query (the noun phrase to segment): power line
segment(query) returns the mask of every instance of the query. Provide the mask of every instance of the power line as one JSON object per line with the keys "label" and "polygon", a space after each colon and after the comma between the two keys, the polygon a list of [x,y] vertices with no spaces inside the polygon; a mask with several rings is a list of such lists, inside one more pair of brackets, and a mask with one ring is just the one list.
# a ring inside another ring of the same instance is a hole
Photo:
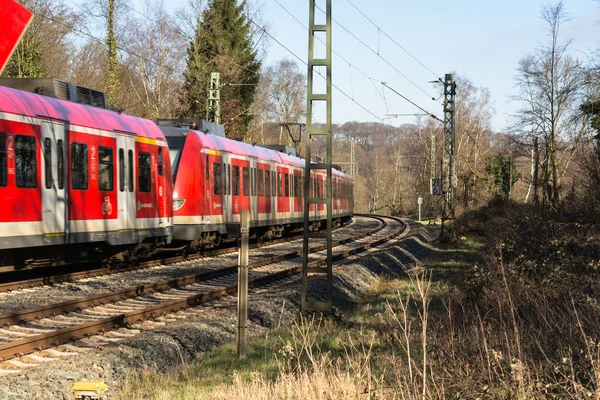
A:
{"label": "power line", "polygon": [[[250,18],[246,16],[247,19],[259,29],[261,30],[268,36],[297,59],[306,66],[309,64],[292,51],[262,27],[255,22]],[[380,118],[361,104],[359,103],[350,96],[336,85],[332,83],[332,86],[349,99],[360,107],[365,111],[377,119],[381,121],[381,118]],[[324,78],[325,78],[319,71],[314,71],[319,75]]]}
{"label": "power line", "polygon": [[[349,64],[350,68],[353,68],[364,76],[369,79],[375,88],[376,93],[383,99],[387,111],[388,108],[387,103],[385,97],[385,93],[382,87],[382,93],[379,92],[373,83],[376,82],[381,83],[383,86],[384,82],[379,79],[374,78],[365,72],[355,66],[346,59],[332,48],[332,52],[336,55],[342,60]],[[277,0],[274,0],[278,5],[300,25],[306,30],[308,31],[308,29],[299,19]],[[431,116],[437,119],[433,114],[425,110],[414,102],[398,92],[390,88],[392,90],[403,98],[407,101],[426,113]],[[319,37],[315,36],[315,38],[325,45],[327,44]],[[350,99],[354,100],[354,96]],[[302,59],[301,61],[306,64]],[[346,96],[350,98],[347,94]]]}
{"label": "power line", "polygon": [[[393,69],[404,78],[414,86],[422,92],[429,98],[435,101],[435,98],[428,93],[419,85],[409,78],[388,60],[379,54],[379,52],[374,49],[353,33],[343,25],[335,19],[331,19],[339,26],[356,40],[376,55],[380,58]],[[317,4],[315,7],[324,13],[324,11]]]}
{"label": "power line", "polygon": [[378,37],[380,32],[382,33],[397,46],[414,60],[433,75],[436,79],[441,80],[441,78],[412,54],[402,46],[369,18],[366,14],[357,7],[351,0],[347,0],[356,10],[374,26],[378,29]]}
{"label": "power line", "polygon": [[393,92],[424,112],[428,114],[431,117],[439,121],[440,122],[444,122],[436,116],[425,109],[421,107],[412,101],[402,94],[391,87],[385,82],[381,82],[382,85],[386,87]]}
{"label": "power line", "polygon": [[[36,11],[32,10],[32,13],[39,17],[46,19],[54,23],[71,30],[72,31],[78,33],[87,37],[99,43],[104,45],[106,44],[105,40],[101,39],[81,30],[68,25],[51,17],[41,14]],[[181,73],[183,72],[175,68],[163,65],[131,51],[126,48],[117,45],[116,48],[121,51],[132,56],[133,56],[162,68],[175,72]]]}

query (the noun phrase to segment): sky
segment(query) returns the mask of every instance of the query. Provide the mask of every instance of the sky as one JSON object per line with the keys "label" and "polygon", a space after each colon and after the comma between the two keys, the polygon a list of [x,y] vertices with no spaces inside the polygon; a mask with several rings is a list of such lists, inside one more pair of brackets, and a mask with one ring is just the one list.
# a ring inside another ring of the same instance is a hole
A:
{"label": "sky", "polygon": [[[349,121],[383,121],[396,125],[414,122],[415,117],[392,117],[393,114],[413,114],[422,112],[380,83],[384,82],[426,110],[441,117],[442,109],[439,87],[428,82],[449,73],[454,73],[471,81],[475,86],[489,89],[495,111],[492,121],[492,130],[501,131],[510,123],[510,116],[519,107],[510,97],[516,94],[515,75],[519,60],[547,40],[547,26],[540,18],[542,6],[552,3],[536,0],[418,0],[333,0],[332,9],[333,19],[340,23],[333,23],[332,50],[340,55],[333,55],[333,83],[341,90],[333,89],[333,122],[338,123]],[[264,65],[270,65],[284,58],[298,61],[301,71],[306,71],[306,66],[296,59],[308,60],[308,32],[301,24],[308,26],[309,1],[305,0],[261,0],[260,14],[251,16],[257,23],[266,24],[268,31],[276,40],[268,38]],[[569,48],[572,55],[587,62],[592,52],[600,47],[600,2],[593,0],[562,0],[570,19],[561,28],[561,42],[572,41]],[[182,7],[186,0],[169,0],[164,3],[172,10]],[[317,55],[324,56],[324,45],[316,49]],[[318,0],[317,4],[324,10],[325,0]],[[374,24],[361,15],[361,10]],[[351,36],[356,35],[364,44]]]}

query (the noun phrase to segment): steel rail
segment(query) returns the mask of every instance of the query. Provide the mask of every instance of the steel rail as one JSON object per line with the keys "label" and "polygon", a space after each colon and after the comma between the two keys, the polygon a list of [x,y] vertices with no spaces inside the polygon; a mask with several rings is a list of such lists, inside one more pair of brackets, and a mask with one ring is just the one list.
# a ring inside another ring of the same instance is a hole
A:
{"label": "steel rail", "polygon": [[[72,311],[87,307],[100,305],[146,294],[150,294],[159,291],[205,281],[237,272],[237,265],[221,268],[147,285],[141,285],[135,286],[115,292],[107,293],[48,305],[11,313],[0,314],[0,326],[9,325]],[[291,259],[302,255],[302,251],[298,250],[263,260],[254,261],[249,264],[249,268],[255,268]],[[384,222],[375,229],[367,233],[336,241],[336,246],[342,245],[375,234],[386,227]],[[326,244],[312,248],[310,252],[318,252],[327,248]]]}
{"label": "steel rail", "polygon": [[[195,306],[228,294],[235,294],[237,290],[237,282],[227,286],[158,304],[148,307],[92,321],[79,325],[60,329],[40,335],[13,341],[0,345],[0,360],[5,360],[10,358],[66,343],[95,333],[120,327],[167,313]],[[302,272],[302,265],[258,277],[249,279],[249,288],[253,288],[284,279]],[[384,243],[400,235],[403,230],[399,229],[398,231],[372,242],[333,255],[333,261],[339,261],[352,255],[360,253]],[[374,231],[341,241],[346,243],[371,236],[388,226],[385,222]],[[90,301],[90,297],[82,300],[71,302],[61,303],[64,307],[67,303],[73,309],[78,309],[84,307],[83,303]],[[326,264],[326,259],[320,259],[309,263],[310,268],[318,268]],[[405,225],[400,219],[393,217],[385,217],[400,222],[401,226]],[[299,252],[294,252],[276,258],[285,257],[294,253],[297,258]],[[4,321],[11,321],[10,317],[4,316]],[[132,290],[144,290],[142,286]],[[322,251],[324,246],[319,246],[320,250],[315,251]],[[50,315],[59,311],[53,312],[49,309]],[[370,216],[375,218],[382,219],[378,216]],[[184,278],[168,282],[180,281]],[[238,267],[228,267],[236,270]],[[20,313],[14,313],[13,318]],[[147,292],[137,293],[142,294]]]}
{"label": "steel rail", "polygon": [[[23,279],[20,276],[32,274],[36,270],[25,270],[0,273],[0,278],[6,278],[8,282],[0,282],[0,293],[29,288],[38,287],[50,284],[57,284],[95,277],[115,274],[145,269],[166,264],[195,260],[237,252],[237,247],[219,249],[201,253],[196,253],[188,255],[174,256],[163,258],[143,261],[138,264],[122,268],[113,268],[107,267],[103,268],[81,269],[80,265],[68,267],[49,267],[37,273],[42,275],[33,278]],[[255,243],[250,246],[251,249],[266,247],[297,240],[299,235],[295,235],[289,237],[276,239],[261,243]],[[54,273],[59,271],[59,275]],[[69,272],[60,272],[72,270]]]}

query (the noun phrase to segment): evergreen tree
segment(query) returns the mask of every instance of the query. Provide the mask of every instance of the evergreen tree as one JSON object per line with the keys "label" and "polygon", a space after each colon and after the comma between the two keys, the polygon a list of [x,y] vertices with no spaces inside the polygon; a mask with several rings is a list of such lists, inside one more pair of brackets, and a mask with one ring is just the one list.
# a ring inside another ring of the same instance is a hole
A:
{"label": "evergreen tree", "polygon": [[486,160],[485,169],[487,175],[489,188],[490,191],[495,198],[502,201],[508,200],[512,188],[519,178],[519,173],[512,158],[505,159],[500,153],[495,155],[491,156]]}
{"label": "evergreen tree", "polygon": [[248,126],[252,118],[248,111],[253,102],[261,64],[253,45],[250,24],[243,11],[246,4],[245,0],[238,4],[236,0],[211,0],[206,8],[199,17],[194,40],[190,44],[188,51],[187,69],[184,75],[184,86],[180,100],[181,106],[180,117],[206,118],[208,91],[211,72],[219,72],[221,76],[221,123],[226,125],[226,132],[228,137],[239,140],[243,139],[247,133]]}
{"label": "evergreen tree", "polygon": [[107,83],[106,81],[108,104],[111,106],[117,106],[118,100],[119,99],[120,85],[118,74],[118,68],[117,49],[115,33],[115,0],[108,0],[107,21],[107,47],[108,55],[107,78]]}
{"label": "evergreen tree", "polygon": [[9,78],[35,78],[46,77],[47,75],[44,65],[41,48],[34,33],[34,25],[37,21],[34,19],[10,58],[2,74],[2,77]]}

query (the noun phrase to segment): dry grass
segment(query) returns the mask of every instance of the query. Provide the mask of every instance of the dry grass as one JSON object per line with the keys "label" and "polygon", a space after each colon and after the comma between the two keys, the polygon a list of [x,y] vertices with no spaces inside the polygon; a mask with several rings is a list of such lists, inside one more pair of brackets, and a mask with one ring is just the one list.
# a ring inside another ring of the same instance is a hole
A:
{"label": "dry grass", "polygon": [[[600,263],[600,231],[592,221],[568,220],[564,215],[536,214],[535,209],[490,210],[487,215],[463,222],[486,233],[481,220],[494,230],[489,237],[485,261],[473,256],[473,249],[462,247],[435,251],[405,278],[381,282],[362,306],[332,319],[320,317],[300,318],[295,326],[274,332],[268,337],[251,341],[251,361],[237,362],[232,348],[222,350],[208,359],[185,368],[182,373],[167,375],[150,374],[139,381],[131,381],[122,393],[123,399],[357,399],[600,399],[600,282],[593,266]],[[150,384],[159,390],[149,391]]]}

